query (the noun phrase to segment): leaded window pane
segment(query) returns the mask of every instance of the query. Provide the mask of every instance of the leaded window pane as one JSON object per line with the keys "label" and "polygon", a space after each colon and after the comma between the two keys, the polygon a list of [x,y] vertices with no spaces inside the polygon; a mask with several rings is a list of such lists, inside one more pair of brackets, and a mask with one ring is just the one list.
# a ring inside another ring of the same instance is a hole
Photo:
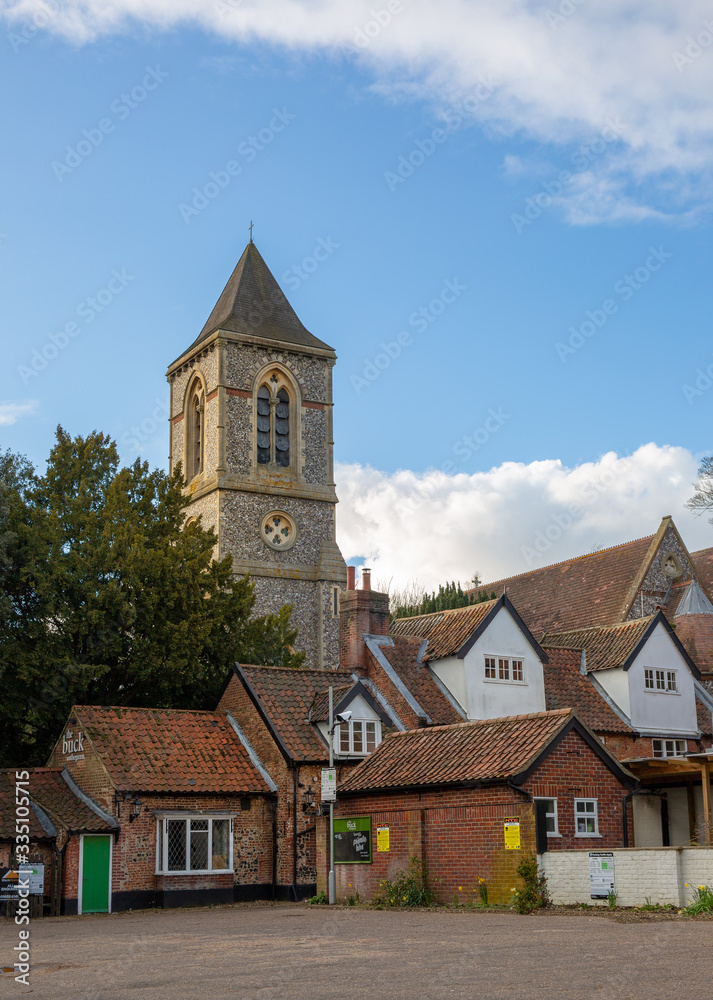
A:
{"label": "leaded window pane", "polygon": [[187,870],[186,857],[186,820],[168,820],[167,822],[167,870],[172,871],[183,871]]}

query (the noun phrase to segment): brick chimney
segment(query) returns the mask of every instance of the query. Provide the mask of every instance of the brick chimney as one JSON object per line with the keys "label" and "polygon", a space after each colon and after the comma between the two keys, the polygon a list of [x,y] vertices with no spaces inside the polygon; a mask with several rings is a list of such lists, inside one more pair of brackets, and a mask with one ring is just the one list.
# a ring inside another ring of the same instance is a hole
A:
{"label": "brick chimney", "polygon": [[371,591],[370,570],[362,569],[361,589],[350,589],[349,584],[353,584],[353,575],[349,573],[348,588],[340,597],[340,669],[363,669],[365,665],[366,648],[363,638],[364,634],[389,635],[389,595]]}

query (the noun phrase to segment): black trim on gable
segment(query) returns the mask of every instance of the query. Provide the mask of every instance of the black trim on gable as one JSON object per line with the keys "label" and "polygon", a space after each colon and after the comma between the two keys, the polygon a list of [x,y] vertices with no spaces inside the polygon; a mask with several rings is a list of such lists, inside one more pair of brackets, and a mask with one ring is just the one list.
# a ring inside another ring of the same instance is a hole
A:
{"label": "black trim on gable", "polygon": [[528,779],[551,753],[564,739],[572,730],[576,731],[580,736],[621,783],[633,789],[638,783],[637,779],[623,769],[616,759],[606,749],[597,738],[574,713],[559,732],[524,770],[515,776],[513,780],[520,783]]}
{"label": "black trim on gable", "polygon": [[240,664],[235,664],[234,670],[236,674],[242,682],[258,713],[262,719],[284,758],[291,767],[296,761],[286,746],[263,706],[257,694],[248,680]]}
{"label": "black trim on gable", "polygon": [[641,650],[642,645],[646,643],[659,623],[663,624],[668,632],[678,650],[684,659],[696,680],[701,680],[701,672],[683,646],[674,629],[668,621],[660,609],[652,619],[644,634],[628,657],[622,665],[624,670],[628,671]]}
{"label": "black trim on gable", "polygon": [[[335,715],[344,708],[345,708],[358,696],[363,698],[385,726],[390,726],[394,725],[394,721],[385,711],[375,698],[361,682],[361,680],[357,680],[347,694],[335,705],[333,710]],[[314,720],[317,721],[326,721],[324,720]]]}
{"label": "black trim on gable", "polygon": [[506,608],[539,659],[544,663],[548,662],[548,656],[536,640],[505,593],[504,593],[483,620],[455,654],[458,658],[463,659],[490,624],[501,609]]}

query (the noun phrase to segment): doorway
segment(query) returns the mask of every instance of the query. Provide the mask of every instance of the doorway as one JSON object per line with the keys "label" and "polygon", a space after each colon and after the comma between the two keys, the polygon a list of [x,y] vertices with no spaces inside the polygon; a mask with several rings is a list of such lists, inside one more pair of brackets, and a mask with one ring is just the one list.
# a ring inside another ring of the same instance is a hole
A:
{"label": "doorway", "polygon": [[79,913],[110,913],[110,899],[112,837],[108,835],[83,835],[80,844],[80,860]]}

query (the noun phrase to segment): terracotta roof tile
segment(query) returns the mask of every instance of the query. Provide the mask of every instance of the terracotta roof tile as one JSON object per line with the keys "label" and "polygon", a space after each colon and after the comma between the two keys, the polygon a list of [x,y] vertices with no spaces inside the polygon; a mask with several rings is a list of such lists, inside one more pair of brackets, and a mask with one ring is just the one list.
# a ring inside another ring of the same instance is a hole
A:
{"label": "terracotta roof tile", "polygon": [[396,619],[391,625],[391,636],[416,636],[429,639],[425,659],[433,660],[455,655],[498,602],[493,600],[461,608],[410,618]]}
{"label": "terracotta roof tile", "polygon": [[289,754],[296,760],[311,760],[322,761],[327,759],[328,750],[315,725],[310,722],[310,711],[318,695],[327,695],[330,684],[339,689],[352,686],[350,675],[342,671],[337,671],[245,665],[240,665],[238,669],[245,678]]}
{"label": "terracotta roof tile", "polygon": [[526,624],[538,638],[545,632],[559,632],[597,625],[605,625],[619,620],[631,587],[641,568],[655,534],[610,548],[484,585],[477,590],[500,593],[504,588]]}
{"label": "terracotta roof tile", "polygon": [[[63,828],[70,831],[103,832],[111,830],[112,826],[95,813],[87,804],[74,793],[62,776],[63,768],[26,768],[30,773],[30,800],[45,812],[56,828]],[[15,768],[0,771],[0,839],[14,839],[15,812]],[[41,839],[50,836],[32,811],[29,819],[31,839]]]}
{"label": "terracotta roof tile", "polygon": [[686,615],[676,617],[674,622],[676,634],[691,658],[702,672],[708,672],[713,670],[713,615],[706,614]]}
{"label": "terracotta roof tile", "polygon": [[[308,714],[308,718],[310,722],[326,722],[329,718],[329,693],[328,689],[315,695]],[[349,683],[338,686],[333,686],[333,707],[335,708],[344,697],[352,690],[355,682],[351,681]]]}
{"label": "terracotta roof tile", "polygon": [[434,724],[445,725],[462,721],[459,715],[437,685],[425,664],[417,658],[423,643],[422,638],[410,636],[393,636],[393,646],[380,645],[380,650],[401,680]]}
{"label": "terracotta roof tile", "polygon": [[544,647],[549,659],[543,666],[546,704],[547,710],[557,710],[571,706],[585,723],[596,732],[604,732],[629,733],[633,731],[613,710],[598,692],[589,679],[580,673],[581,650],[565,648]]}
{"label": "terracotta roof tile", "polygon": [[393,734],[387,737],[368,758],[350,773],[340,785],[340,792],[395,788],[413,785],[437,785],[514,778],[525,770],[573,717],[569,708],[558,711],[432,727]]}
{"label": "terracotta roof tile", "polygon": [[72,712],[101,757],[112,781],[119,790],[151,792],[233,794],[268,792],[268,786],[250,760],[246,751],[223,712],[88,706],[75,706]]}
{"label": "terracotta roof tile", "polygon": [[585,650],[587,672],[609,669],[622,666],[637,646],[655,616],[649,616],[620,624],[546,634],[541,642],[544,647]]}
{"label": "terracotta roof tile", "polygon": [[713,547],[708,548],[691,553],[691,558],[694,564],[697,576],[707,592],[709,596],[713,594]]}

